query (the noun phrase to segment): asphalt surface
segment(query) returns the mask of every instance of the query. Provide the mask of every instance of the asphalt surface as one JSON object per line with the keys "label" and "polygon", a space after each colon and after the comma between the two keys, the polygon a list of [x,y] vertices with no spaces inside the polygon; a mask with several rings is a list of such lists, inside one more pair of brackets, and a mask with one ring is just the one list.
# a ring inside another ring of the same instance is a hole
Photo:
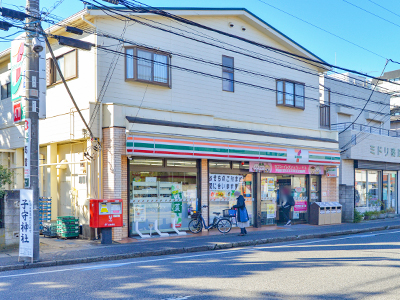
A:
{"label": "asphalt surface", "polygon": [[[337,225],[323,226],[297,225],[278,230],[260,231],[256,231],[250,232],[246,237],[239,237],[234,233],[205,236],[201,236],[193,235],[189,237],[181,238],[174,238],[163,240],[154,239],[141,241],[129,244],[114,244],[108,246],[87,242],[93,244],[91,247],[86,248],[71,249],[66,247],[65,250],[41,252],[40,257],[41,262],[76,260],[88,258],[98,258],[113,255],[136,254],[139,256],[147,252],[150,256],[152,251],[165,251],[167,255],[170,250],[194,247],[209,247],[218,244],[255,241],[255,240],[294,237],[302,235],[335,234],[344,234],[340,232],[348,230],[367,230],[371,228],[399,226],[400,222],[399,218],[390,219],[371,221],[360,223],[346,223]],[[4,266],[23,265],[23,263],[18,263],[18,252],[7,255],[0,256],[0,268]],[[59,243],[69,244],[72,241],[59,241]],[[154,255],[161,255],[159,253]]]}
{"label": "asphalt surface", "polygon": [[173,299],[356,299],[400,299],[400,289],[399,279],[400,271],[400,230],[385,231],[320,239],[308,240],[216,251],[122,260],[118,261],[13,271],[0,273],[0,299]]}

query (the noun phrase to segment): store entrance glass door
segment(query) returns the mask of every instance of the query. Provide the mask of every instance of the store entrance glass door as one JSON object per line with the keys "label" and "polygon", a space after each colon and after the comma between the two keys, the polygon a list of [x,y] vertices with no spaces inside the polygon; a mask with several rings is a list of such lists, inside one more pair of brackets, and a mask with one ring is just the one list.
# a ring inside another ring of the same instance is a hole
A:
{"label": "store entrance glass door", "polygon": [[397,212],[396,206],[397,200],[397,186],[396,184],[397,180],[397,176],[396,172],[392,172],[384,171],[383,174],[383,180],[382,184],[383,192],[383,206],[386,211],[394,213]]}

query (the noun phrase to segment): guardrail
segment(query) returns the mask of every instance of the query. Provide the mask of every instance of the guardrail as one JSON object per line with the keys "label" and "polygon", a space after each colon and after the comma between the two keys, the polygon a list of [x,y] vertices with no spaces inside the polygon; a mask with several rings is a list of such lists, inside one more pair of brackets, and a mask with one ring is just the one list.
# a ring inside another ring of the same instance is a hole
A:
{"label": "guardrail", "polygon": [[359,124],[353,124],[350,122],[347,122],[343,123],[332,124],[330,129],[336,131],[351,130],[374,134],[385,136],[398,137],[400,137],[400,132],[399,132],[395,130],[390,130],[372,126]]}

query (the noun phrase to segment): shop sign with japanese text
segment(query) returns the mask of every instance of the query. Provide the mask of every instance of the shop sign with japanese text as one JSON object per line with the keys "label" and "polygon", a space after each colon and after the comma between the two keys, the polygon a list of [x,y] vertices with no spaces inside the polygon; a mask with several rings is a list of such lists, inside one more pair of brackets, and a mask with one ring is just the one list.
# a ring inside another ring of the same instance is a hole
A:
{"label": "shop sign with japanese text", "polygon": [[370,145],[370,154],[379,156],[392,157],[400,157],[400,149],[398,148],[385,147],[381,146]]}
{"label": "shop sign with japanese text", "polygon": [[256,172],[276,174],[307,174],[322,175],[324,172],[324,166],[306,165],[282,164],[277,163],[255,162],[249,162],[249,172]]}
{"label": "shop sign with japanese text", "polygon": [[33,190],[21,189],[20,192],[20,230],[19,255],[21,257],[33,257],[33,231],[34,227],[33,220]]}
{"label": "shop sign with japanese text", "polygon": [[29,188],[30,186],[30,163],[31,143],[31,120],[32,119],[28,118],[25,120],[24,141],[24,180],[25,188]]}

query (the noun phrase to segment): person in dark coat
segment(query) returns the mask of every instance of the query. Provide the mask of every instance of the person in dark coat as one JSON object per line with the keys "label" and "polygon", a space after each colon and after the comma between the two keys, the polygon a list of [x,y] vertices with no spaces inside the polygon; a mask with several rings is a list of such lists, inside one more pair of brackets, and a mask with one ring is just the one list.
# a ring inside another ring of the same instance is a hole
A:
{"label": "person in dark coat", "polygon": [[241,195],[239,191],[235,191],[234,195],[237,199],[237,204],[232,207],[232,208],[237,210],[236,216],[237,220],[238,226],[241,230],[240,236],[244,236],[247,232],[246,227],[250,226],[249,225],[249,218],[247,210],[245,204],[245,198]]}
{"label": "person in dark coat", "polygon": [[283,204],[283,213],[286,223],[287,221],[286,226],[290,226],[291,225],[290,214],[291,209],[295,204],[295,202],[293,196],[291,195],[291,191],[289,187],[285,187],[283,190],[283,197],[285,202]]}

